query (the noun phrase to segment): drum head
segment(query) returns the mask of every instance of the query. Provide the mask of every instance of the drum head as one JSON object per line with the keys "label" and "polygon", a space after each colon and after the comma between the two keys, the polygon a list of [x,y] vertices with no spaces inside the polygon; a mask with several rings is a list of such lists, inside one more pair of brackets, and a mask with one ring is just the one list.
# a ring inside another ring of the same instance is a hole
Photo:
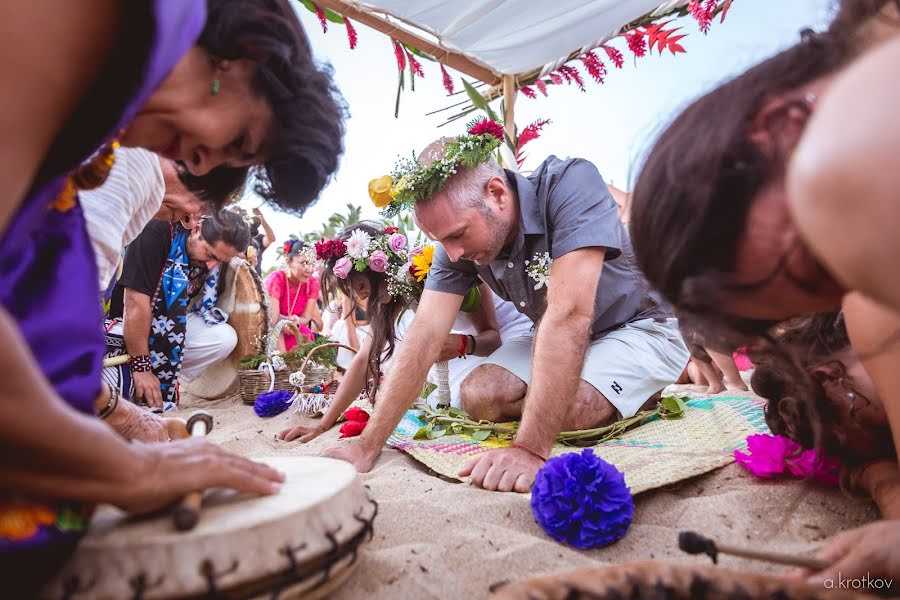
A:
{"label": "drum head", "polygon": [[359,546],[371,538],[371,524],[377,508],[368,498],[352,464],[322,457],[275,457],[258,459],[286,473],[286,481],[279,495],[264,497],[249,496],[228,490],[212,490],[204,496],[200,521],[192,531],[180,532],[174,528],[171,511],[147,517],[130,517],[111,506],[100,506],[75,554],[57,579],[45,589],[43,597],[102,598],[182,598],[201,597],[214,593],[223,598],[251,598],[281,590],[283,597],[295,597],[341,580],[355,562]]}

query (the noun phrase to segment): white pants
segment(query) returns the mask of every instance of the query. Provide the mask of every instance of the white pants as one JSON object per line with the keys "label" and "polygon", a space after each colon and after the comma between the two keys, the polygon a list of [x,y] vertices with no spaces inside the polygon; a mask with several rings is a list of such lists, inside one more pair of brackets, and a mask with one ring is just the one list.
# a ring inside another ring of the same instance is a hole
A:
{"label": "white pants", "polygon": [[234,329],[225,322],[211,326],[206,324],[202,317],[189,310],[186,321],[186,332],[182,366],[179,377],[180,381],[186,383],[192,381],[201,375],[206,368],[228,357],[234,349],[237,343],[237,335]]}

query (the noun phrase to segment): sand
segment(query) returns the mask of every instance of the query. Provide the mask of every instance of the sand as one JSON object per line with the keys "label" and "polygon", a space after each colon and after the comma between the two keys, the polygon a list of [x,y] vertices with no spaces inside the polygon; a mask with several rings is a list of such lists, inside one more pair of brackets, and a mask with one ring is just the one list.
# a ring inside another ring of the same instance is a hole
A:
{"label": "sand", "polygon": [[[372,472],[360,475],[380,507],[374,538],[363,550],[357,570],[331,598],[427,598],[484,597],[493,583],[599,564],[644,559],[709,562],[707,558],[687,557],[676,548],[677,532],[693,529],[724,543],[801,554],[812,554],[830,534],[877,519],[878,514],[872,502],[851,500],[837,491],[798,480],[769,482],[753,479],[735,464],[675,486],[637,495],[634,521],[626,537],[612,547],[583,552],[560,545],[547,536],[534,521],[526,495],[488,492],[460,482],[449,482],[432,475],[416,461],[396,450],[385,448]],[[338,438],[336,427],[309,444],[287,443],[274,439],[279,430],[301,422],[301,417],[290,412],[264,420],[236,398],[210,402],[185,397],[179,414],[184,417],[200,407],[215,416],[215,426],[209,438],[229,450],[248,457],[275,455],[312,455]],[[722,563],[732,568],[777,573],[778,567],[723,556]]]}

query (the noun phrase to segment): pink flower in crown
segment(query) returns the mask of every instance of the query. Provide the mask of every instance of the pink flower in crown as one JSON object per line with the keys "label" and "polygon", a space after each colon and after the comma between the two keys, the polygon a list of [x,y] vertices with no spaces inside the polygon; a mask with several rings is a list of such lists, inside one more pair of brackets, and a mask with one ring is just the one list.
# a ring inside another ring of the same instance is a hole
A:
{"label": "pink flower in crown", "polygon": [[747,437],[748,453],[737,451],[733,452],[736,461],[751,472],[754,476],[767,479],[784,473],[787,467],[786,462],[788,458],[800,455],[801,447],[795,442],[782,436],[756,434]]}
{"label": "pink flower in crown", "polygon": [[388,246],[393,253],[398,254],[405,249],[407,241],[406,237],[402,234],[398,233],[394,233],[390,235],[388,242]]}
{"label": "pink flower in crown", "polygon": [[372,252],[368,260],[368,265],[373,271],[381,273],[385,272],[388,264],[388,257],[382,250],[377,250]]}
{"label": "pink flower in crown", "polygon": [[409,255],[410,259],[415,256],[421,254],[423,250],[423,246],[415,246],[410,250]]}
{"label": "pink flower in crown", "polygon": [[394,226],[386,226],[388,227],[384,227],[383,232],[386,235],[390,235],[398,232],[399,231],[398,227]]}
{"label": "pink flower in crown", "polygon": [[349,273],[352,268],[352,263],[350,259],[345,256],[337,260],[335,264],[332,269],[335,276],[341,279],[346,279]]}
{"label": "pink flower in crown", "polygon": [[469,135],[490,135],[498,139],[503,140],[504,132],[502,126],[492,120],[483,117],[480,121],[472,125],[468,131]]}

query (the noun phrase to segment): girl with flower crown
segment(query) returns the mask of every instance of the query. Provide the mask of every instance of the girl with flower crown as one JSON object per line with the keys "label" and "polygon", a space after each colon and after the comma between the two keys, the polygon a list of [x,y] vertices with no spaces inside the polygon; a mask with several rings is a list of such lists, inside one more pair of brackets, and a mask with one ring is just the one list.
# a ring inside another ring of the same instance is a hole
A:
{"label": "girl with flower crown", "polygon": [[[369,396],[375,402],[382,372],[395,351],[398,340],[398,324],[406,309],[415,310],[415,303],[421,294],[430,266],[433,247],[427,245],[410,248],[406,236],[398,232],[397,227],[386,227],[373,222],[361,222],[346,228],[338,238],[316,242],[316,257],[326,264],[321,278],[326,303],[341,294],[351,299],[354,308],[359,302],[367,302],[370,331],[348,368],[331,404],[320,422],[313,426],[301,425],[285,429],[278,436],[287,442],[299,437],[301,442],[308,442],[332,427],[338,418],[367,386]],[[449,334],[438,360],[447,360],[469,355],[487,356],[501,344],[493,304],[484,302],[471,314],[478,335]]]}
{"label": "girl with flower crown", "polygon": [[[314,274],[316,258],[312,246],[299,240],[289,240],[284,243],[285,269],[276,270],[266,278],[265,287],[269,297],[270,309],[274,321],[289,320],[296,325],[300,335],[308,342],[313,340],[315,333],[322,330],[322,317],[318,307],[320,296],[320,283]],[[284,331],[278,342],[278,347],[288,351],[297,345],[298,341],[294,334]]]}

